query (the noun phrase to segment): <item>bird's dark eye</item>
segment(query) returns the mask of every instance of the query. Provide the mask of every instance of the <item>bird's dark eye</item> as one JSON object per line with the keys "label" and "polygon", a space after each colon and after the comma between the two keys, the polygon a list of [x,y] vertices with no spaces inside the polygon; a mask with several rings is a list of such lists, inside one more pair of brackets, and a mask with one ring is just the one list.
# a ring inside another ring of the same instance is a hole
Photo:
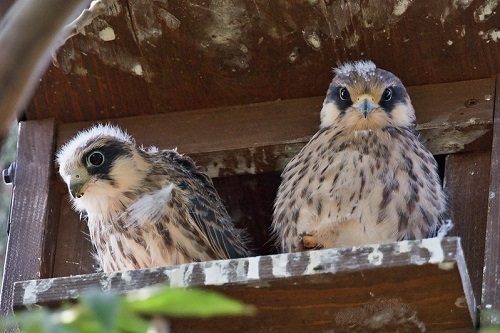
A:
{"label": "bird's dark eye", "polygon": [[339,92],[339,96],[341,100],[348,100],[350,97],[348,90],[344,87],[343,87],[341,88],[340,88]]}
{"label": "bird's dark eye", "polygon": [[391,88],[386,88],[383,93],[382,97],[384,101],[390,101],[392,98],[393,92]]}
{"label": "bird's dark eye", "polygon": [[95,166],[99,166],[103,164],[104,162],[104,156],[101,152],[97,151],[93,152],[87,157],[87,163],[90,165]]}

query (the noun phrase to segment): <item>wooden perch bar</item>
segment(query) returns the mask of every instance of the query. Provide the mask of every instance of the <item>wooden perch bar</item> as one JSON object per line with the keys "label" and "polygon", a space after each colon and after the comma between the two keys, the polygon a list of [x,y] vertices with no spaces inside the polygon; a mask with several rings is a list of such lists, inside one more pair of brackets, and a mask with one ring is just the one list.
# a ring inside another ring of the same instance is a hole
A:
{"label": "wooden perch bar", "polygon": [[[484,265],[483,275],[482,304],[482,309],[489,309],[500,310],[500,88],[499,84],[500,80],[500,74],[497,78],[496,98],[494,116],[494,127],[495,131],[493,136],[491,162],[490,177],[490,184],[488,198],[488,214],[486,228]],[[498,321],[489,323],[483,323],[486,325],[498,325]]]}
{"label": "wooden perch bar", "polygon": [[101,273],[50,279],[16,282],[14,292],[14,306],[19,307],[35,304],[52,304],[77,298],[85,289],[94,288],[124,292],[158,284],[169,285],[173,287],[202,287],[216,290],[256,306],[259,312],[255,317],[233,318],[218,318],[213,320],[173,319],[173,326],[182,326],[182,332],[252,332],[256,331],[293,332],[357,329],[363,331],[378,329],[393,331],[404,328],[414,331],[439,331],[473,327],[474,301],[459,238],[434,239],[339,249],[330,249],[306,252],[187,264],[176,266],[110,273]]}
{"label": "wooden perch bar", "polygon": [[[110,121],[127,129],[136,139],[138,143],[146,146],[153,145],[163,148],[172,148],[177,147],[179,151],[190,155],[213,177],[241,174],[252,174],[270,171],[281,170],[291,157],[295,155],[317,130],[319,125],[319,115],[324,97],[314,97],[238,106],[188,111],[114,119]],[[495,79],[469,81],[413,87],[408,89],[417,113],[417,129],[433,154],[446,154],[474,150],[491,141]],[[60,124],[58,131],[57,146],[61,145],[72,137],[77,131],[90,126],[91,122]]]}

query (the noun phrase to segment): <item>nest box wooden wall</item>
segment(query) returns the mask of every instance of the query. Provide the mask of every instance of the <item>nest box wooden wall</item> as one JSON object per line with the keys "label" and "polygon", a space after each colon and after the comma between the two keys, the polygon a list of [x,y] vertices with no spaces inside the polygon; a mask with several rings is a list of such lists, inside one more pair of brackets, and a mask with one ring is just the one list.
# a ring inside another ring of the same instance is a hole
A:
{"label": "nest box wooden wall", "polygon": [[[332,75],[331,68],[343,61],[369,59],[398,76],[408,89],[417,113],[417,127],[430,150],[438,156],[455,224],[453,235],[460,236],[468,270],[461,266],[450,272],[450,279],[464,295],[473,290],[475,298],[467,298],[468,306],[454,305],[455,314],[448,318],[442,312],[426,314],[418,296],[410,297],[412,306],[423,312],[428,329],[471,328],[473,320],[468,313],[475,303],[500,309],[499,267],[500,133],[496,120],[500,118],[499,86],[495,76],[500,72],[500,19],[498,1],[484,0],[403,1],[399,0],[309,0],[247,1],[205,0],[182,1],[102,0],[94,18],[78,25],[74,35],[62,45],[42,79],[21,123],[6,269],[2,295],[2,311],[24,304],[21,296],[29,284],[17,283],[18,301],[12,291],[16,281],[69,276],[94,272],[90,243],[85,236],[86,226],[70,208],[66,188],[56,175],[53,152],[78,131],[95,122],[112,122],[126,128],[140,144],[171,148],[190,155],[210,175],[236,223],[252,232],[258,254],[269,255],[275,251],[269,239],[270,216],[281,169],[318,129],[321,105]],[[308,327],[314,330],[342,327],[332,313],[342,310],[342,304],[331,305],[325,321],[308,321],[302,313],[302,323],[276,329],[290,332],[291,327]],[[448,259],[461,263],[461,245],[452,238],[442,245],[450,250]],[[415,283],[423,289],[431,282],[446,284],[446,275],[426,282],[425,277],[435,274],[421,271]],[[50,301],[71,298],[70,294],[44,298],[40,293],[38,300]],[[391,268],[386,273],[405,279],[405,271]],[[278,290],[292,289],[292,283],[285,280],[278,283]],[[246,300],[259,302],[259,293],[249,291]],[[438,311],[444,304],[427,298],[423,304],[433,304]],[[245,298],[245,292],[230,289],[225,292]],[[286,307],[288,298],[284,297],[278,307]],[[270,315],[267,326],[271,331],[273,311]],[[368,303],[357,298],[360,309]],[[90,279],[81,286],[100,282]],[[399,293],[395,283],[394,295]]]}

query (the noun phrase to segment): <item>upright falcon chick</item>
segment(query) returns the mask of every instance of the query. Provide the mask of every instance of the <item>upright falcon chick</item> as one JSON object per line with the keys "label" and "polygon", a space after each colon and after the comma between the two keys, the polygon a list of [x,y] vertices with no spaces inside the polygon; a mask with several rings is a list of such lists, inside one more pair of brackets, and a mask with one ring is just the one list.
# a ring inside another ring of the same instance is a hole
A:
{"label": "upright falcon chick", "polygon": [[136,146],[133,138],[117,127],[109,125],[97,125],[78,134],[59,150],[57,157],[60,175],[68,186],[73,206],[76,211],[86,215],[91,240],[95,248],[95,256],[102,269],[106,272],[186,263],[190,262],[243,257],[250,254],[246,246],[245,234],[234,226],[209,177],[197,169],[192,159],[173,150],[159,151],[155,148],[144,149]]}
{"label": "upright falcon chick", "polygon": [[315,248],[346,247],[432,237],[442,224],[446,209],[446,202],[437,171],[437,165],[432,155],[419,140],[414,130],[415,112],[405,88],[399,79],[390,72],[377,68],[370,60],[343,64],[334,70],[335,75],[323,104],[320,129],[295,157],[291,160],[282,173],[282,181],[277,194],[272,225],[282,251],[286,252],[299,251]]}

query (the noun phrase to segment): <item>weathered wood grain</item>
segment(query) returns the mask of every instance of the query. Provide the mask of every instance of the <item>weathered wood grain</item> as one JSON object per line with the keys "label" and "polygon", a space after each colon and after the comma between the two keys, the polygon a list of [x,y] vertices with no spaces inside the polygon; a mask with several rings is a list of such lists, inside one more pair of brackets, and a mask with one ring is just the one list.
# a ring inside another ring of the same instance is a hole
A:
{"label": "weathered wood grain", "polygon": [[[290,158],[296,154],[317,130],[319,126],[319,114],[324,97],[314,97],[301,99],[278,101],[232,107],[227,107],[116,119],[111,121],[128,130],[136,139],[138,143],[146,146],[153,145],[163,148],[178,148],[181,153],[189,154],[213,177],[241,174],[251,174],[283,169]],[[479,80],[413,87],[408,89],[417,113],[417,128],[429,149],[435,154],[444,154],[481,149],[491,141],[494,83],[494,79]],[[61,124],[58,128],[57,146],[61,145],[82,129],[90,126],[92,122]],[[470,100],[477,101],[471,104]]]}
{"label": "weathered wood grain", "polygon": [[[47,71],[26,114],[28,119],[54,117],[63,122],[94,120],[253,103],[324,95],[332,75],[330,69],[339,62],[358,59],[372,59],[379,66],[395,73],[408,86],[488,78],[500,71],[500,51],[493,39],[500,12],[494,10],[486,16],[481,10],[484,0],[431,2],[424,0],[401,2],[396,0],[344,2],[340,1],[252,0],[221,1],[183,0],[160,1],[120,0],[106,14],[99,17],[79,35],[67,42],[58,54],[58,62]],[[108,35],[101,38],[102,31],[109,28],[114,32],[114,40]]]}
{"label": "weathered wood grain", "polygon": [[52,195],[50,185],[53,178],[53,154],[55,134],[54,120],[48,120],[24,122],[20,123],[16,164],[10,220],[10,231],[8,240],[4,275],[2,283],[1,304],[0,309],[2,314],[8,313],[12,308],[14,282],[26,279],[36,279],[41,277],[45,267],[51,267],[51,263],[41,262],[45,256],[44,251],[46,244],[46,237],[45,233],[49,222]]}
{"label": "weathered wood grain", "polygon": [[204,287],[220,291],[258,307],[258,316],[248,318],[205,320],[174,320],[174,332],[194,332],[202,330],[208,332],[291,332],[357,329],[361,331],[371,330],[406,329],[413,331],[436,331],[448,329],[473,327],[474,302],[459,239],[455,238],[410,241],[372,246],[324,250],[307,252],[188,264],[177,266],[102,274],[94,274],[61,278],[20,282],[15,284],[15,305],[46,304],[75,299],[86,289],[96,287],[105,291],[113,290],[121,293],[157,284],[169,285],[175,287]]}
{"label": "weathered wood grain", "polygon": [[57,246],[54,258],[54,268],[51,277],[67,276],[95,272],[97,268],[95,266],[96,262],[92,255],[94,250],[92,244],[89,239],[88,232],[88,228],[85,221],[80,220],[79,216],[71,207],[67,192],[63,195],[57,193],[54,199],[60,201],[60,214],[58,223],[59,227],[56,236],[56,242]]}
{"label": "weathered wood grain", "polygon": [[484,151],[449,155],[446,160],[445,171],[444,188],[448,197],[448,207],[454,226],[450,234],[461,237],[461,241],[477,305],[481,299],[484,257],[484,251],[488,203],[491,157],[491,150]]}
{"label": "weathered wood grain", "polygon": [[[485,247],[484,270],[481,308],[500,310],[500,74],[497,78],[497,82],[495,100],[494,127],[491,161],[490,178],[488,201],[488,213],[486,231]],[[483,323],[486,325],[494,323]]]}

